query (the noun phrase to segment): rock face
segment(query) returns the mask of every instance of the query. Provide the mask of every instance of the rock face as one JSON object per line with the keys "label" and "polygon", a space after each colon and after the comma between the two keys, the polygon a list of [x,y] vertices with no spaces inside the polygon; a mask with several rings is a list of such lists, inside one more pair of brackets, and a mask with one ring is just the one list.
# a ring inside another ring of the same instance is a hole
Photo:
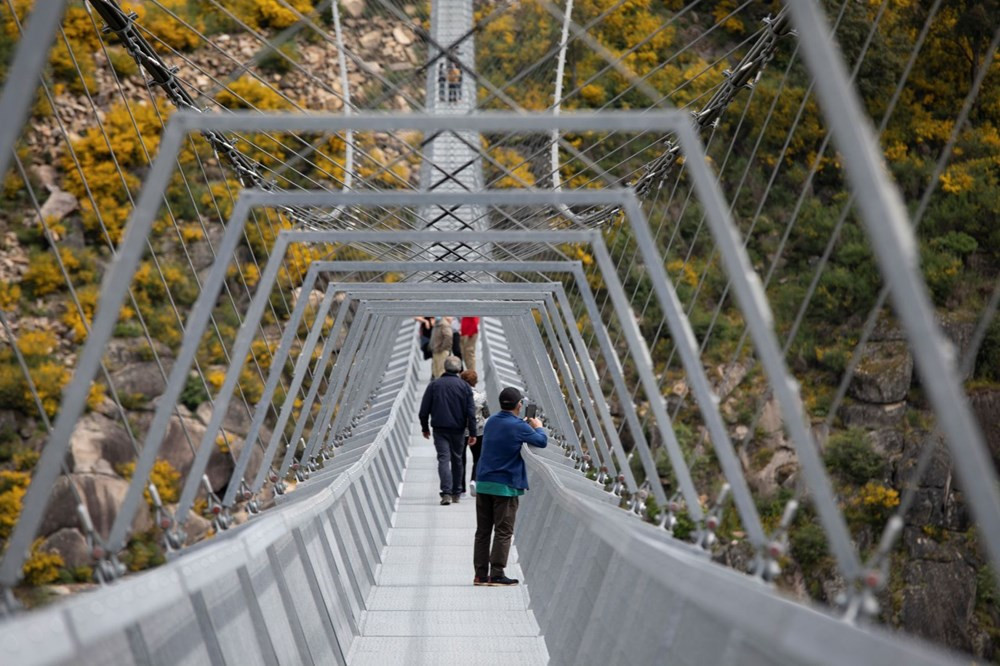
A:
{"label": "rock face", "polygon": [[[206,472],[212,487],[216,492],[220,492],[227,487],[235,466],[234,460],[239,458],[245,446],[245,440],[238,438],[234,438],[231,434],[230,439],[230,445],[233,457],[217,448],[210,457]],[[244,478],[251,482],[259,468],[264,454],[259,446],[254,446],[250,454],[250,458]]]}
{"label": "rock face", "polygon": [[913,359],[906,344],[898,341],[870,343],[866,346],[860,363],[850,386],[850,394],[860,401],[877,404],[885,404],[898,403],[904,400],[909,390],[913,374]]}
{"label": "rock face", "polygon": [[970,401],[989,449],[995,467],[1000,471],[1000,389],[983,389],[972,392],[970,396]]}
{"label": "rock face", "polygon": [[197,419],[172,416],[159,450],[158,457],[167,461],[180,473],[182,479],[186,478],[194,459],[194,452],[200,444],[206,429]]}
{"label": "rock face", "polygon": [[[101,536],[106,538],[120,509],[128,487],[128,482],[121,478],[99,474],[75,474],[60,476],[55,485],[40,530],[41,535],[48,536],[66,528],[76,528],[79,524],[76,511],[76,501],[70,484],[74,484],[86,505],[95,529]],[[146,505],[143,501],[132,522],[132,529],[137,532],[147,530],[152,527],[152,521]]]}
{"label": "rock face", "polygon": [[[78,423],[70,438],[70,450],[67,456],[67,466],[75,473],[97,472],[101,469],[112,469],[115,464],[125,462],[134,458],[134,449],[126,431],[119,423],[98,413],[91,413],[84,416]],[[99,461],[104,461],[107,465],[99,465]]]}
{"label": "rock face", "polygon": [[[106,347],[104,357],[107,367],[112,373],[137,363],[152,361],[153,355],[148,343],[144,338],[112,338]],[[160,342],[154,340],[156,354],[162,359],[168,358],[172,355],[168,347]]]}
{"label": "rock face", "polygon": [[51,535],[42,543],[41,551],[57,552],[63,559],[66,567],[71,568],[89,565],[91,561],[91,553],[84,536],[79,530],[70,528],[62,528]]}
{"label": "rock face", "polygon": [[[200,418],[174,415],[171,419],[157,456],[167,461],[180,473],[182,479],[186,479],[192,467],[196,451],[200,445],[207,429]],[[212,446],[205,472],[208,477],[213,489],[217,492],[225,488],[228,483],[234,467],[233,458],[217,437],[208,445]],[[244,445],[242,435],[226,426],[226,432],[231,450],[238,456]],[[263,457],[260,447],[255,447],[247,469],[247,476],[255,475]],[[243,421],[233,418],[229,423],[244,434],[249,426],[249,420]],[[270,431],[262,427],[260,437],[265,443],[270,436]],[[145,414],[144,428],[151,419],[151,415]],[[204,410],[199,409],[200,416]],[[212,415],[209,409],[207,416]]]}
{"label": "rock face", "polygon": [[911,527],[904,536],[904,542],[913,559],[907,563],[899,618],[906,630],[926,638],[966,651],[973,650],[973,638],[970,633],[975,605],[977,588],[976,569],[967,562],[957,547],[948,543],[938,543]]}
{"label": "rock face", "polygon": [[903,402],[880,404],[861,403],[845,404],[841,410],[841,419],[847,428],[859,427],[863,428],[878,427],[885,427],[890,428],[900,426],[905,416],[907,404]]}
{"label": "rock face", "polygon": [[78,201],[74,195],[56,188],[50,195],[40,209],[41,218],[48,223],[58,222],[76,210],[79,206]]}
{"label": "rock face", "polygon": [[[134,409],[138,403],[144,403],[162,394],[166,387],[166,382],[156,362],[136,362],[128,365],[113,373],[111,377],[115,387],[124,404],[128,404]],[[163,360],[163,372],[169,375],[172,365],[169,361]]]}
{"label": "rock face", "polygon": [[364,12],[365,8],[365,0],[342,0],[341,5],[352,18],[360,18]]}

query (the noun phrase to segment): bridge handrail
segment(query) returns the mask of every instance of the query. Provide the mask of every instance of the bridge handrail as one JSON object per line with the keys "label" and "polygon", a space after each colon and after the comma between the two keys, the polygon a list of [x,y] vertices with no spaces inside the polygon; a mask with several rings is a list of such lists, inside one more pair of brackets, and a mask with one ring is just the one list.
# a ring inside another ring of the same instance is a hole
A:
{"label": "bridge handrail", "polygon": [[[852,625],[815,607],[783,597],[761,580],[714,563],[686,545],[663,538],[662,530],[640,520],[622,520],[624,514],[567,488],[548,460],[524,447],[522,452],[531,473],[532,490],[524,500],[514,536],[522,567],[531,582],[532,604],[554,664],[613,663],[619,658],[628,663],[687,663],[682,656],[698,641],[700,650],[686,653],[705,656],[703,663],[920,664],[960,664],[966,660],[929,643],[878,627]],[[588,573],[596,573],[605,568],[595,589],[588,589]],[[604,627],[611,617],[619,617],[613,633]]]}
{"label": "bridge handrail", "polygon": [[[86,663],[88,649],[107,650],[117,643],[120,649],[129,649],[137,662],[137,649],[151,651],[146,642],[157,640],[156,628],[195,629],[181,641],[205,649],[206,657],[223,656],[226,661],[234,656],[220,646],[220,627],[213,626],[213,606],[205,599],[212,596],[215,587],[224,587],[226,579],[240,576],[262,558],[272,566],[279,563],[269,557],[268,551],[325,518],[346,498],[349,490],[377,472],[375,461],[382,455],[392,468],[393,482],[390,492],[397,493],[403,470],[394,462],[403,458],[389,451],[389,447],[404,447],[416,405],[415,388],[418,353],[415,336],[410,336],[412,343],[398,350],[392,360],[408,356],[408,363],[391,408],[377,437],[354,463],[318,492],[303,493],[301,500],[285,502],[243,524],[185,551],[183,555],[159,568],[136,575],[35,612],[20,614],[0,624],[0,648],[10,663],[29,664]],[[249,582],[235,588],[256,597],[248,605],[257,605],[257,617],[244,618],[258,631],[268,632],[268,613],[259,613],[261,600]],[[362,516],[352,516],[371,539],[384,540],[384,535],[371,534],[379,521],[368,521]],[[341,655],[332,660],[341,664],[350,642],[357,636],[335,632]],[[351,608],[346,599],[334,599],[327,610],[330,615]],[[249,640],[245,647],[248,655],[259,653],[257,641]],[[279,663],[287,662],[279,653],[282,646],[269,637]],[[355,576],[362,576],[363,562],[350,562]],[[303,566],[322,567],[324,563],[300,559]],[[193,605],[193,616],[179,617],[178,611],[190,612]],[[379,510],[377,506],[368,506],[368,514]],[[352,581],[340,580],[337,589]],[[358,543],[356,553],[362,555],[362,546]],[[412,327],[405,325],[407,335]]]}

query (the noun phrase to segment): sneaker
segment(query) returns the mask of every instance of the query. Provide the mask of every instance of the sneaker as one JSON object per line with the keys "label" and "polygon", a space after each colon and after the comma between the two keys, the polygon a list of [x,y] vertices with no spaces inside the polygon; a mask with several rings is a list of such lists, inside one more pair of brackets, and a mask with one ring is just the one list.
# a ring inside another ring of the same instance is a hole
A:
{"label": "sneaker", "polygon": [[440,501],[440,505],[444,506],[449,505],[453,502],[451,502],[451,497],[447,495],[443,495]]}
{"label": "sneaker", "polygon": [[454,505],[455,504],[459,503],[460,499],[460,495],[452,495],[451,497],[451,501]]}
{"label": "sneaker", "polygon": [[475,497],[476,495],[476,483],[474,480],[470,482],[469,491],[469,493],[471,497]]}
{"label": "sneaker", "polygon": [[475,576],[473,581],[474,586],[488,586],[490,583],[488,577],[482,576]]}
{"label": "sneaker", "polygon": [[490,576],[488,586],[515,586],[519,584],[519,579],[512,579],[505,576]]}

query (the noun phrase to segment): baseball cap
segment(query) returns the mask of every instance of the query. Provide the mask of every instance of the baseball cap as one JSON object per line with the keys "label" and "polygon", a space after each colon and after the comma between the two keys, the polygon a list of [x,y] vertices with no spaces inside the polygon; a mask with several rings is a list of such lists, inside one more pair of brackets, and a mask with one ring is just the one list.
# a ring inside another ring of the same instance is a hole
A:
{"label": "baseball cap", "polygon": [[510,410],[514,409],[523,397],[522,393],[515,387],[506,387],[499,393],[499,403],[501,408],[505,410]]}

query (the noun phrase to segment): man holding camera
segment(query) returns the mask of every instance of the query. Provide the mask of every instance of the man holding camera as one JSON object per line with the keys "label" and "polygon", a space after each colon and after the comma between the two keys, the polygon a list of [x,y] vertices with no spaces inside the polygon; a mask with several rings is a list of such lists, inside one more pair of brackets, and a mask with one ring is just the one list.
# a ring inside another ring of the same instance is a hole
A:
{"label": "man holding camera", "polygon": [[511,544],[519,498],[528,488],[525,465],[521,455],[522,443],[541,448],[547,446],[547,436],[539,419],[534,417],[533,405],[526,419],[521,418],[523,395],[514,386],[502,389],[499,398],[501,411],[488,419],[484,428],[482,450],[476,470],[476,494],[477,526],[474,549],[475,585],[500,586],[518,585],[519,581],[504,576]]}

